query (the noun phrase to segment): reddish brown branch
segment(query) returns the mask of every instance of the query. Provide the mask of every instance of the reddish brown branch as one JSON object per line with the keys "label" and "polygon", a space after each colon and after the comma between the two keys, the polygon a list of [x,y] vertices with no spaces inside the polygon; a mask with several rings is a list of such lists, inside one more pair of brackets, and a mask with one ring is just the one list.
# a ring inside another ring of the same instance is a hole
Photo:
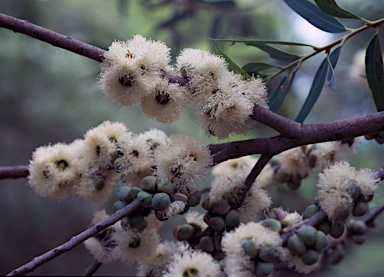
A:
{"label": "reddish brown branch", "polygon": [[0,179],[19,178],[27,177],[29,173],[28,166],[26,165],[20,165],[18,166],[12,166],[0,167]]}
{"label": "reddish brown branch", "polygon": [[119,210],[104,220],[95,225],[93,225],[81,233],[77,235],[72,237],[69,241],[41,255],[36,257],[28,263],[10,272],[7,276],[23,275],[29,272],[31,272],[39,266],[53,259],[62,254],[71,250],[78,245],[87,239],[93,236],[107,227],[115,223],[119,220],[126,216],[131,214],[138,209],[141,200],[135,199],[134,201],[125,207]]}
{"label": "reddish brown branch", "polygon": [[18,32],[50,44],[56,47],[62,48],[75,53],[86,57],[94,60],[98,62],[102,62],[102,58],[105,50],[96,47],[77,40],[72,38],[41,27],[27,21],[19,19],[6,15],[0,13],[0,27],[8,29],[13,31]]}

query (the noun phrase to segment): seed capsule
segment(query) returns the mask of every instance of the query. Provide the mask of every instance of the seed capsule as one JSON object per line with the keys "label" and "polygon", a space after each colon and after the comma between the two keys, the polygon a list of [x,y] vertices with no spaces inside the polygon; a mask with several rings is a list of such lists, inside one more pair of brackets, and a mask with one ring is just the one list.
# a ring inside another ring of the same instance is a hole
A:
{"label": "seed capsule", "polygon": [[340,238],[344,232],[345,226],[344,228],[344,224],[338,223],[333,223],[335,224],[331,224],[330,231],[329,230],[329,235],[335,238]]}
{"label": "seed capsule", "polygon": [[208,196],[202,203],[202,208],[203,208],[208,211],[211,209],[210,200],[210,199]]}
{"label": "seed capsule", "polygon": [[330,230],[331,224],[331,222],[327,219],[324,221],[319,225],[317,227],[318,230],[324,232],[326,234],[328,234]]}
{"label": "seed capsule", "polygon": [[358,220],[352,219],[351,220],[348,225],[348,227],[351,231],[353,234],[357,234],[360,235],[365,233],[367,228],[367,227],[366,223],[362,220]]}
{"label": "seed capsule", "polygon": [[362,216],[368,212],[369,208],[369,207],[368,203],[360,201],[356,201],[356,202],[352,210],[352,215],[357,217]]}
{"label": "seed capsule", "polygon": [[308,265],[312,265],[318,261],[319,255],[320,255],[318,251],[312,249],[308,249],[302,256],[302,261],[303,259],[304,264]]}
{"label": "seed capsule", "polygon": [[343,248],[339,243],[336,248],[332,249],[334,250],[330,252],[328,256],[329,261],[333,264],[338,264],[343,258],[345,254],[345,250]]}
{"label": "seed capsule", "polygon": [[273,268],[273,264],[268,262],[257,261],[255,268],[255,275],[258,277],[265,277],[269,275],[272,272]]}
{"label": "seed capsule", "polygon": [[312,246],[316,241],[316,235],[317,231],[314,227],[307,225],[303,225],[302,228],[301,226],[297,232],[297,234],[303,242],[307,245]]}
{"label": "seed capsule", "polygon": [[317,230],[316,237],[316,241],[314,245],[314,248],[318,251],[320,251],[324,249],[328,244],[328,238],[326,234],[321,231]]}
{"label": "seed capsule", "polygon": [[128,202],[127,200],[129,199],[128,196],[131,189],[131,188],[127,186],[123,186],[116,189],[116,194],[119,200],[123,201],[127,201]]}
{"label": "seed capsule", "polygon": [[359,234],[361,235],[356,234],[351,236],[353,237],[352,238],[353,242],[357,243],[355,244],[359,244],[359,245],[364,243],[366,239],[366,235],[364,234]]}
{"label": "seed capsule", "polygon": [[225,224],[229,227],[235,227],[239,225],[240,223],[240,213],[236,210],[230,210],[225,216]]}
{"label": "seed capsule", "polygon": [[137,195],[137,199],[141,200],[140,205],[142,208],[146,208],[151,207],[152,195],[149,193],[145,191],[139,191]]}
{"label": "seed capsule", "polygon": [[320,211],[320,207],[318,205],[312,204],[308,206],[307,206],[305,210],[303,215],[303,219],[307,219],[311,217],[316,214],[316,213]]}
{"label": "seed capsule", "polygon": [[259,250],[254,240],[250,239],[246,239],[241,243],[241,247],[243,248],[245,254],[251,258],[252,259],[254,259],[257,255],[259,251]]}
{"label": "seed capsule", "polygon": [[275,219],[271,218],[264,219],[261,223],[263,226],[268,228],[272,230],[277,232],[281,232],[282,228],[282,226],[281,222]]}
{"label": "seed capsule", "polygon": [[225,222],[223,218],[224,217],[218,216],[214,216],[209,219],[209,226],[213,228],[217,233],[219,233],[223,232],[226,226]]}
{"label": "seed capsule", "polygon": [[127,201],[130,202],[132,202],[134,198],[135,199],[137,196],[137,195],[141,190],[140,188],[136,187],[131,187],[131,191],[130,189],[129,193],[127,197]]}
{"label": "seed capsule", "polygon": [[173,230],[175,230],[175,234],[174,235],[176,239],[180,241],[185,240],[189,240],[192,236],[194,233],[194,228],[189,224],[185,224],[178,226]]}
{"label": "seed capsule", "polygon": [[166,178],[160,177],[157,179],[156,186],[157,191],[166,193],[170,195],[173,193],[174,187],[173,183],[168,179]]}
{"label": "seed capsule", "polygon": [[215,234],[213,237],[214,247],[216,251],[222,251],[221,245],[222,235],[220,234]]}
{"label": "seed capsule", "polygon": [[259,249],[258,257],[259,259],[265,262],[272,262],[274,259],[275,253],[275,249],[271,246],[267,245]]}
{"label": "seed capsule", "polygon": [[114,168],[117,173],[120,173],[124,171],[124,166],[123,159],[120,157],[119,157],[115,159],[113,163]]}
{"label": "seed capsule", "polygon": [[334,212],[334,216],[335,220],[341,222],[345,222],[346,220],[350,215],[350,208],[351,207],[342,205],[337,207],[336,208]]}
{"label": "seed capsule", "polygon": [[287,244],[287,248],[294,254],[296,255],[300,255],[304,254],[307,249],[304,242],[301,240],[297,234],[293,234],[293,235],[289,237]]}
{"label": "seed capsule", "polygon": [[199,242],[199,249],[200,249],[206,252],[210,253],[214,251],[214,246],[213,239],[209,236],[202,236]]}
{"label": "seed capsule", "polygon": [[195,207],[195,206],[199,205],[199,204],[201,200],[201,193],[198,189],[197,191],[193,192],[188,199],[187,205],[191,207]]}
{"label": "seed capsule", "polygon": [[220,215],[224,215],[227,214],[231,207],[230,206],[227,200],[220,198],[212,203],[211,207],[213,212]]}
{"label": "seed capsule", "polygon": [[131,228],[132,228],[136,229],[140,231],[144,230],[147,226],[147,222],[143,216],[139,213],[135,213],[133,214],[128,216],[128,222]]}
{"label": "seed capsule", "polygon": [[128,202],[124,201],[118,201],[114,203],[113,208],[113,209],[115,212],[123,208],[129,204]]}
{"label": "seed capsule", "polygon": [[143,178],[140,183],[140,188],[143,190],[150,192],[154,192],[156,190],[156,186],[157,178],[154,176],[147,176]]}
{"label": "seed capsule", "polygon": [[170,205],[171,201],[169,196],[165,193],[157,193],[153,195],[151,203],[151,207],[155,210],[161,210],[166,208]]}
{"label": "seed capsule", "polygon": [[347,190],[347,191],[351,196],[354,201],[359,197],[361,193],[361,189],[357,184],[353,183],[351,184],[350,184]]}
{"label": "seed capsule", "polygon": [[171,197],[172,202],[175,201],[181,201],[185,203],[189,202],[188,201],[188,199],[187,195],[180,193],[174,193]]}

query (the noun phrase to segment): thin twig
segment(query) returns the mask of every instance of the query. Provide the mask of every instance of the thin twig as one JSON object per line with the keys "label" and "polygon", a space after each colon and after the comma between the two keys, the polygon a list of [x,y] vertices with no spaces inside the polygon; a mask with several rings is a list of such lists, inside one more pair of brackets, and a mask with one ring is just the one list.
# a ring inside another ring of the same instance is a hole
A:
{"label": "thin twig", "polygon": [[29,173],[28,166],[26,165],[21,165],[17,166],[8,166],[0,167],[0,179],[18,178],[22,178],[27,177]]}
{"label": "thin twig", "polygon": [[31,261],[16,269],[9,273],[7,276],[23,275],[27,273],[27,272],[31,272],[39,266],[57,257],[62,254],[71,250],[78,245],[87,239],[93,236],[104,229],[113,224],[124,217],[131,214],[138,209],[140,204],[140,200],[136,199],[125,207],[117,211],[106,219],[102,221],[97,224],[93,225],[84,231],[77,235],[72,237],[70,240],[59,246],[41,255],[36,257]]}
{"label": "thin twig", "polygon": [[87,267],[82,276],[92,276],[98,269],[98,268],[103,264],[95,260],[92,264]]}

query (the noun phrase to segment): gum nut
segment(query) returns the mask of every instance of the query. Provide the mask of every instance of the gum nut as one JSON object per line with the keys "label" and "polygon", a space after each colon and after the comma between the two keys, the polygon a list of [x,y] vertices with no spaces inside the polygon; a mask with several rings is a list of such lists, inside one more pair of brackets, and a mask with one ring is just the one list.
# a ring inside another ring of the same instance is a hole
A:
{"label": "gum nut", "polygon": [[355,234],[359,234],[357,235],[364,234],[366,231],[367,227],[366,223],[362,220],[354,220],[354,222],[352,226],[351,227],[351,231]]}
{"label": "gum nut", "polygon": [[272,262],[274,259],[275,254],[275,250],[272,246],[268,245],[261,247],[258,254],[258,258],[263,261],[266,262]]}
{"label": "gum nut", "polygon": [[345,227],[344,228],[344,224],[340,223],[333,223],[330,228],[329,235],[333,237],[334,238],[339,238],[343,235]]}
{"label": "gum nut", "polygon": [[181,215],[182,215],[188,212],[190,208],[188,205],[185,205],[184,210],[179,213]]}
{"label": "gum nut", "polygon": [[124,171],[123,158],[119,157],[115,159],[113,163],[113,166],[115,170],[118,173],[122,173],[120,172]]}
{"label": "gum nut", "polygon": [[209,219],[209,223],[208,225],[214,229],[217,233],[219,233],[223,232],[226,226],[225,222],[223,217],[219,216],[214,216]]}
{"label": "gum nut", "polygon": [[196,224],[191,222],[192,223],[188,223],[194,228],[194,233],[197,234],[200,232],[201,232],[202,229],[201,226],[200,226]]}
{"label": "gum nut", "polygon": [[222,235],[220,234],[215,234],[213,237],[214,246],[215,250],[220,251],[222,251],[221,245]]}
{"label": "gum nut", "polygon": [[257,255],[259,251],[257,245],[254,240],[250,239],[245,239],[241,244],[241,246],[244,251],[244,253],[252,259],[254,259]]}
{"label": "gum nut", "polygon": [[131,187],[131,189],[128,196],[128,199],[131,203],[137,196],[137,195],[141,190],[140,188],[136,187]]}
{"label": "gum nut", "polygon": [[144,230],[147,225],[147,222],[143,216],[139,213],[135,213],[128,216],[128,222],[131,228],[132,228],[136,229],[140,231]]}
{"label": "gum nut", "polygon": [[154,176],[145,176],[140,182],[140,188],[148,192],[155,192],[156,188],[156,186],[157,178]]}
{"label": "gum nut", "polygon": [[275,219],[271,218],[264,219],[266,220],[261,221],[261,224],[265,227],[270,229],[276,232],[281,232],[282,228],[282,226],[281,222]]}
{"label": "gum nut", "polygon": [[269,212],[268,216],[269,218],[273,218],[279,221],[283,220],[286,217],[287,213],[287,212],[280,208],[274,208]]}
{"label": "gum nut", "polygon": [[129,193],[131,189],[130,187],[126,186],[122,186],[116,189],[116,194],[119,200],[123,201],[127,201],[128,197],[127,199]]}
{"label": "gum nut", "polygon": [[356,234],[352,236],[353,243],[354,241],[356,244],[360,244],[359,245],[364,243],[366,239],[366,235],[364,234]]}
{"label": "gum nut", "polygon": [[210,200],[210,199],[208,196],[202,203],[202,208],[203,208],[208,211],[211,209]]}
{"label": "gum nut", "polygon": [[152,210],[151,207],[146,207],[148,208],[144,208],[140,209],[140,214],[144,217],[145,217],[149,216]]}
{"label": "gum nut", "polygon": [[303,259],[304,264],[308,265],[312,265],[318,261],[320,253],[317,251],[312,249],[308,249],[302,256],[302,261]]}
{"label": "gum nut", "polygon": [[187,195],[180,193],[175,193],[171,195],[171,198],[172,202],[175,201],[181,201],[185,203],[189,202],[188,201],[188,199]]}
{"label": "gum nut", "polygon": [[307,225],[302,225],[297,232],[297,234],[303,242],[307,245],[311,246],[315,244],[316,240],[317,229],[311,226]]}
{"label": "gum nut", "polygon": [[320,251],[324,249],[328,244],[328,238],[326,234],[324,232],[317,230],[316,237],[316,243],[315,241],[314,248],[318,251]]}
{"label": "gum nut", "polygon": [[287,243],[287,247],[293,254],[297,255],[301,255],[305,253],[307,249],[304,242],[301,240],[297,234],[294,234],[290,236]]}
{"label": "gum nut", "polygon": [[225,216],[225,222],[228,227],[237,227],[240,223],[240,213],[236,210],[230,210]]}
{"label": "gum nut", "polygon": [[224,215],[228,213],[228,212],[231,208],[227,200],[220,198],[213,202],[211,206],[213,212],[219,215]]}
{"label": "gum nut", "polygon": [[345,205],[340,205],[342,206],[337,206],[334,211],[334,213],[333,215],[335,220],[340,222],[344,222],[349,217],[351,213],[350,211],[350,207]]}
{"label": "gum nut", "polygon": [[200,249],[206,252],[210,253],[214,251],[214,246],[213,239],[209,236],[202,236],[199,242],[199,249]]}
{"label": "gum nut", "polygon": [[161,210],[166,208],[170,205],[171,201],[169,195],[165,193],[161,192],[162,193],[157,193],[153,195],[151,203],[151,207],[155,210]]}
{"label": "gum nut", "polygon": [[157,191],[166,193],[170,195],[173,193],[174,187],[173,183],[168,179],[167,178],[159,177],[157,180],[156,185],[156,189]]}
{"label": "gum nut", "polygon": [[187,205],[191,207],[194,207],[200,204],[201,198],[201,192],[198,190],[192,193],[188,199]]}
{"label": "gum nut", "polygon": [[335,248],[334,251],[329,254],[328,259],[332,264],[338,264],[343,258],[345,254],[345,250],[341,246],[337,245],[339,246]]}
{"label": "gum nut", "polygon": [[307,219],[311,217],[316,214],[316,213],[320,211],[320,207],[318,205],[312,204],[308,206],[307,206],[305,210],[303,215],[303,219]]}
{"label": "gum nut", "polygon": [[145,191],[140,191],[137,195],[137,199],[141,200],[140,201],[140,205],[142,208],[146,208],[151,207],[152,196],[153,195]]}
{"label": "gum nut", "polygon": [[374,193],[372,192],[371,194],[367,194],[367,195],[362,194],[359,196],[358,200],[364,202],[370,202],[373,198],[374,197]]}
{"label": "gum nut", "polygon": [[353,208],[352,209],[352,215],[357,217],[362,216],[368,212],[369,208],[369,204],[365,202],[357,201],[356,202]]}
{"label": "gum nut", "polygon": [[269,275],[272,272],[273,268],[273,264],[268,262],[257,261],[254,272],[257,277],[265,277]]}
{"label": "gum nut", "polygon": [[220,261],[224,259],[225,257],[225,253],[222,251],[214,251],[212,255],[215,260]]}
{"label": "gum nut", "polygon": [[114,203],[113,208],[113,209],[115,212],[123,208],[129,204],[128,202],[124,201],[118,201]]}
{"label": "gum nut", "polygon": [[361,189],[357,184],[353,183],[352,183],[348,186],[347,191],[347,193],[351,195],[351,196],[354,201],[359,197],[361,193]]}
{"label": "gum nut", "polygon": [[325,233],[326,234],[328,234],[330,230],[331,224],[331,222],[327,219],[321,223],[317,226],[317,229]]}
{"label": "gum nut", "polygon": [[206,212],[203,219],[205,223],[209,225],[209,222],[210,218],[214,217],[216,215],[210,212]]}
{"label": "gum nut", "polygon": [[194,232],[194,227],[189,224],[182,224],[184,225],[177,226],[174,230],[174,236],[177,240],[181,241],[184,240],[188,240],[193,236]]}

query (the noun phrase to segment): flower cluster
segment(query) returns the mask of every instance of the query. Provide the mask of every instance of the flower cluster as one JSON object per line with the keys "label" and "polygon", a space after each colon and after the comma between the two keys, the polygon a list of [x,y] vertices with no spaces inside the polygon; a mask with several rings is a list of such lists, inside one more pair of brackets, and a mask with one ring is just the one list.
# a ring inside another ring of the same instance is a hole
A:
{"label": "flower cluster", "polygon": [[160,177],[168,178],[174,186],[172,193],[181,193],[189,197],[196,191],[198,182],[209,172],[212,161],[208,147],[196,139],[184,134],[176,134],[168,136],[162,131],[154,129],[138,134],[134,134],[127,129],[124,124],[106,121],[98,126],[87,131],[83,139],[78,139],[69,144],[61,143],[39,147],[33,152],[29,167],[29,185],[41,195],[62,199],[71,193],[87,200],[101,203],[105,202],[116,187],[124,185],[132,187],[139,187],[142,179],[147,176],[154,175]]}
{"label": "flower cluster", "polygon": [[[118,41],[113,42],[104,56],[104,61],[101,66],[100,80],[103,92],[120,105],[126,107],[131,105],[135,102],[140,102],[143,111],[147,116],[167,124],[177,120],[186,106],[193,102],[194,114],[206,132],[219,138],[227,138],[231,133],[246,134],[256,123],[251,117],[254,105],[267,106],[267,91],[260,78],[251,77],[247,79],[228,70],[227,63],[222,57],[204,50],[185,48],[177,57],[175,66],[169,65],[170,61],[169,50],[163,43],[146,39],[138,34],[126,42]],[[188,81],[183,85],[179,82],[171,82],[165,75],[179,73],[183,79]]]}

